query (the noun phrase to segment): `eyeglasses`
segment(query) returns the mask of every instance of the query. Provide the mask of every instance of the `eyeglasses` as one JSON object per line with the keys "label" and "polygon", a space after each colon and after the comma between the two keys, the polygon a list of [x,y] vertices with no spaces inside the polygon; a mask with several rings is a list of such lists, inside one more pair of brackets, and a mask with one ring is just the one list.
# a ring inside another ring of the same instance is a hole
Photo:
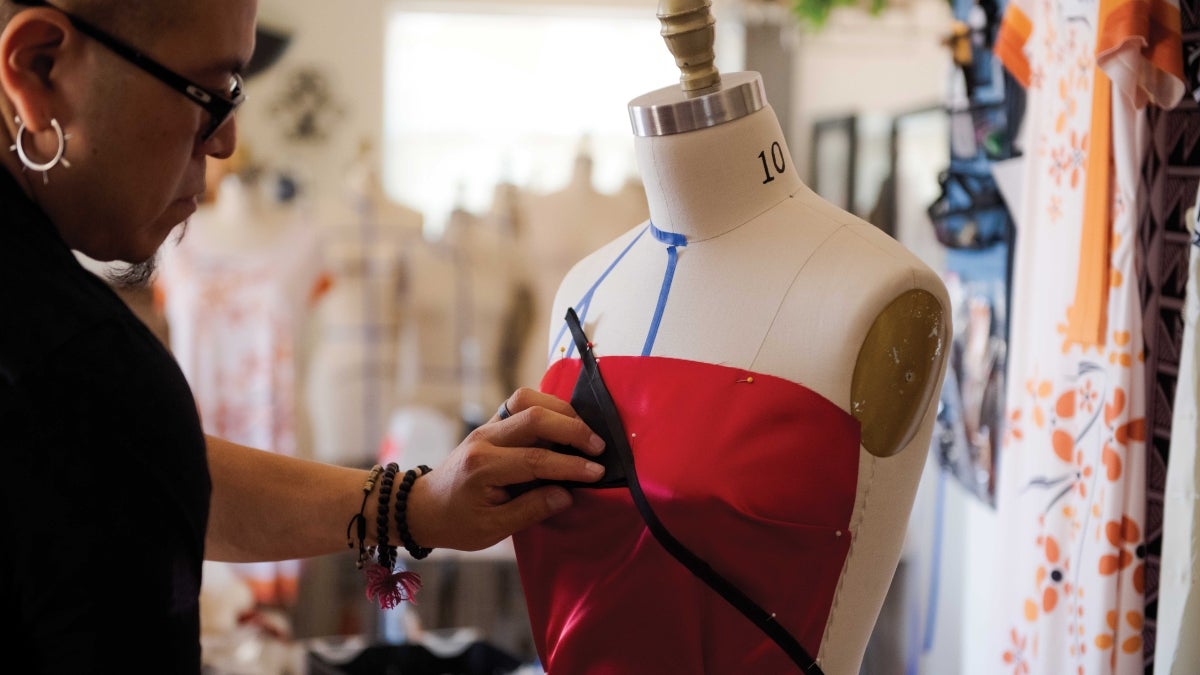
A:
{"label": "eyeglasses", "polygon": [[43,0],[13,0],[18,5],[48,7],[57,10],[67,17],[78,31],[102,44],[113,52],[188,98],[208,112],[210,118],[201,135],[201,140],[207,142],[245,100],[244,83],[241,74],[233,73],[226,91],[220,92],[201,86],[169,69],[122,41],[83,19]]}

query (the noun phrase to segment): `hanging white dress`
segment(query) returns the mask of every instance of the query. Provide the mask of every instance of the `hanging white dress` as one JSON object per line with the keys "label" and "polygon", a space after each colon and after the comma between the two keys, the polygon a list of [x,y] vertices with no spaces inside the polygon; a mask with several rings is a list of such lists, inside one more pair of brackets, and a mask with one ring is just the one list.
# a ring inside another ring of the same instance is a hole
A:
{"label": "hanging white dress", "polygon": [[[297,378],[304,318],[322,277],[314,231],[299,221],[288,224],[270,246],[237,252],[218,245],[207,235],[203,214],[199,214],[178,246],[167,245],[158,278],[170,331],[170,346],[193,391],[205,433],[241,444],[286,455],[296,455],[303,417],[298,405]],[[234,570],[250,587],[259,603],[271,605],[291,604],[297,596],[300,561],[237,563]]]}
{"label": "hanging white dress", "polygon": [[1193,220],[1187,287],[1183,315],[1184,325],[1173,411],[1170,453],[1164,499],[1164,517],[1155,660],[1156,672],[1166,675],[1185,675],[1200,666],[1200,642],[1197,630],[1200,625],[1200,538],[1200,464],[1196,455],[1200,446],[1200,426],[1197,419],[1197,393],[1200,389],[1200,372],[1197,361],[1200,337],[1196,332],[1200,306],[1200,241]]}
{"label": "hanging white dress", "polygon": [[1141,318],[1135,263],[1138,173],[1145,134],[1141,108],[1149,98],[1166,107],[1178,102],[1183,90],[1178,4],[1170,0],[1014,0],[1007,8],[996,54],[1029,91],[1024,123],[1026,168],[1023,205],[1014,215],[1017,227],[1012,300],[1006,431],[1000,455],[997,500],[1004,574],[994,581],[994,609],[999,614],[994,673],[1064,675],[1143,672],[1146,647],[1143,643],[1145,568],[1145,386]]}

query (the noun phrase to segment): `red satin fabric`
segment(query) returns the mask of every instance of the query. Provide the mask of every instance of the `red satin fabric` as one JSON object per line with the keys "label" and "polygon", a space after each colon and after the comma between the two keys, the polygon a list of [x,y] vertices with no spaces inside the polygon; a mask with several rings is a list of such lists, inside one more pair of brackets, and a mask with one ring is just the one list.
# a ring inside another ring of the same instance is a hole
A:
{"label": "red satin fabric", "polygon": [[[600,372],[618,408],[633,451],[639,480],[653,509],[674,536],[767,610],[816,657],[851,537],[849,526],[856,491],[860,430],[856,419],[819,394],[788,380],[712,364],[659,357],[602,356]],[[797,669],[783,651],[760,630],[665,551],[644,524],[626,488],[576,489],[573,508],[513,537],[538,654],[549,674],[788,673]],[[580,369],[579,359],[560,359],[551,366],[542,382],[542,390],[569,400]]]}

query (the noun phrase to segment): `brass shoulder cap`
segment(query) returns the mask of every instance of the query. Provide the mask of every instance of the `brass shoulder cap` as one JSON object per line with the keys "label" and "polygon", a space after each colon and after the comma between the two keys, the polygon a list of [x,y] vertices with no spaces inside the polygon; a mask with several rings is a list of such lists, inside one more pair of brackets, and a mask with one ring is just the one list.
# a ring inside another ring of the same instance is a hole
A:
{"label": "brass shoulder cap", "polygon": [[851,385],[851,413],[861,423],[863,447],[874,456],[887,457],[897,454],[913,439],[928,408],[940,391],[941,379],[950,344],[950,324],[946,310],[936,296],[926,290],[914,289],[900,294],[880,313],[869,330],[858,355]]}

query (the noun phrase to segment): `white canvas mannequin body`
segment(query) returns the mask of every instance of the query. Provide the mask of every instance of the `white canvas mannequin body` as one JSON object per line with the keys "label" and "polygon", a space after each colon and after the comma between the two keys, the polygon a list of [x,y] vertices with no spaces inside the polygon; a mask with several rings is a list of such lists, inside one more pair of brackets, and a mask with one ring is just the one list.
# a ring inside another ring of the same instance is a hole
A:
{"label": "white canvas mannequin body", "polygon": [[411,271],[407,269],[407,255],[422,239],[422,214],[389,198],[381,186],[373,155],[365,153],[348,170],[341,199],[318,215],[323,256],[332,281],[317,306],[316,320],[317,330],[311,361],[307,395],[313,430],[314,457],[318,460],[346,465],[370,465],[375,461],[395,399],[399,333],[403,320],[402,303]]}
{"label": "white canvas mannequin body", "polygon": [[408,275],[402,310],[406,318],[402,325],[398,349],[397,388],[397,408],[417,407],[430,409],[451,420],[460,420],[462,394],[459,373],[459,355],[456,334],[456,269],[453,251],[445,242],[422,237],[406,253]]}
{"label": "white canvas mannequin body", "polygon": [[[306,376],[307,335],[312,317],[312,301],[320,292],[321,267],[315,233],[300,208],[276,200],[266,175],[256,168],[226,174],[219,183],[216,200],[200,208],[188,224],[188,236],[165,245],[157,282],[170,328],[170,347],[189,382],[206,432],[284,455],[307,457],[310,451],[310,422],[300,402]],[[300,560],[276,562],[206,564],[234,569],[260,603],[290,606],[296,602],[301,573]]]}
{"label": "white canvas mannequin body", "polygon": [[[941,278],[901,245],[871,225],[821,199],[798,179],[775,114],[769,106],[681,132],[637,128],[637,114],[689,98],[670,87],[632,101],[636,153],[655,229],[685,236],[651,355],[734,367],[783,378],[816,392],[858,420],[861,432],[850,548],[838,581],[816,659],[826,675],[855,674],[899,559],[910,510],[926,458],[949,341],[949,301]],[[565,276],[556,295],[549,332],[551,360],[570,349],[570,334],[562,332],[563,318],[604,277],[589,300],[583,326],[603,369],[604,356],[642,354],[664,281],[665,245],[647,234],[630,245],[644,228],[639,226],[586,257]],[[762,86],[756,73],[736,73],[703,94]],[[796,569],[795,583],[804,583],[805,569]],[[619,263],[608,269],[628,246]]]}
{"label": "white canvas mannequin body", "polygon": [[491,411],[491,401],[504,399],[497,361],[515,281],[512,250],[513,241],[507,216],[492,214],[480,216],[458,205],[449,214],[440,239],[422,241],[408,252],[409,274],[404,304],[407,318],[401,331],[399,368],[398,405],[428,407],[470,426],[482,423]]}
{"label": "white canvas mannequin body", "polygon": [[273,200],[268,192],[269,186],[257,169],[250,169],[243,173],[230,173],[223,177],[218,185],[216,202],[199,210],[192,221],[198,232],[202,231],[207,245],[213,249],[232,254],[260,251],[278,245],[288,228],[297,225],[301,219],[301,212]]}
{"label": "white canvas mannequin body", "polygon": [[634,225],[644,221],[645,215],[638,219],[629,207],[629,200],[600,192],[593,184],[593,159],[585,150],[576,155],[568,182],[562,188],[549,193],[525,195],[521,202],[522,224],[519,237],[520,247],[529,263],[522,267],[533,296],[533,313],[538,322],[536,329],[530,331],[521,357],[520,376],[523,386],[537,386],[545,367],[545,338],[541,328],[549,314],[559,283],[568,270],[586,255]]}
{"label": "white canvas mannequin body", "polygon": [[451,251],[455,265],[454,297],[455,317],[455,343],[459,351],[458,365],[461,388],[461,419],[468,428],[485,422],[492,411],[492,401],[505,399],[504,389],[500,381],[498,358],[515,287],[515,271],[512,266],[513,239],[510,233],[503,231],[509,225],[506,217],[496,214],[476,215],[460,208],[452,211],[441,241]]}

